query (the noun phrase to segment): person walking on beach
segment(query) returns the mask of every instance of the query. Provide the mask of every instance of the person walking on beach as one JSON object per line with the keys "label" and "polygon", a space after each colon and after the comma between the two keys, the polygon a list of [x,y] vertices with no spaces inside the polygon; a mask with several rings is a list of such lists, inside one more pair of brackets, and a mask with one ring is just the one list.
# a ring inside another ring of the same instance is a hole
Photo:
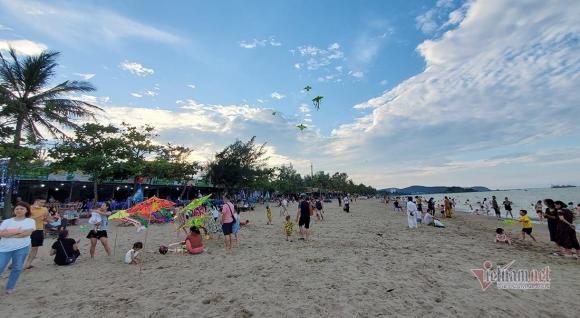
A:
{"label": "person walking on beach", "polygon": [[484,198],[483,203],[482,201],[482,205],[485,211],[487,217],[488,214],[489,216],[490,208],[490,202],[486,199],[488,198]]}
{"label": "person walking on beach", "polygon": [[494,209],[495,213],[496,216],[499,221],[501,219],[501,215],[499,205],[497,201],[495,196],[492,196],[492,208]]}
{"label": "person walking on beach", "polygon": [[3,221],[0,225],[0,276],[10,261],[12,262],[12,268],[6,284],[6,294],[12,294],[21,273],[24,267],[24,263],[31,247],[31,235],[36,227],[35,220],[31,219],[31,208],[29,204],[22,201],[16,203],[13,211],[14,217]]}
{"label": "person walking on beach", "polygon": [[43,246],[44,238],[44,227],[46,222],[49,215],[48,209],[44,206],[46,202],[44,198],[36,198],[33,204],[30,208],[30,217],[34,220],[35,224],[35,230],[31,234],[31,247],[24,269],[28,269],[33,268],[32,263],[36,256],[38,251],[39,247]]}
{"label": "person walking on beach", "polygon": [[532,238],[535,243],[536,240],[532,234],[533,225],[532,224],[526,210],[520,210],[520,217],[519,221],[522,225],[522,232],[521,230],[522,236],[522,240],[526,240],[525,239],[526,234]]}
{"label": "person walking on beach", "polygon": [[350,201],[349,196],[347,193],[343,200],[344,206],[344,211],[348,213],[350,212]]}
{"label": "person walking on beach", "polygon": [[418,212],[416,204],[413,202],[413,198],[409,195],[408,200],[406,207],[407,211],[408,224],[409,228],[414,229],[412,228],[417,228],[417,216]]}
{"label": "person walking on beach", "polygon": [[220,224],[222,225],[222,229],[224,236],[224,246],[226,252],[230,252],[232,249],[232,236],[234,221],[234,206],[229,200],[228,196],[224,196],[224,204],[221,211],[220,218]]}
{"label": "person walking on beach", "polygon": [[104,201],[98,209],[94,211],[102,216],[100,224],[92,224],[93,228],[88,232],[87,238],[90,239],[90,255],[92,260],[94,258],[97,242],[100,241],[104,248],[107,256],[111,256],[111,252],[110,248],[108,244],[108,236],[107,232],[108,228],[108,216],[112,213],[109,211],[110,207],[109,203],[105,202]]}
{"label": "person walking on beach", "polygon": [[505,199],[503,203],[506,211],[506,218],[508,217],[508,213],[512,219],[514,218],[512,212],[512,206],[511,208],[512,202],[507,198],[509,197],[505,197]]}
{"label": "person walking on beach", "polygon": [[287,212],[288,206],[288,201],[285,196],[284,198],[283,196],[281,203],[281,205],[280,216],[284,216],[288,215],[288,210]]}
{"label": "person walking on beach", "polygon": [[540,200],[538,200],[536,204],[534,206],[535,211],[538,216],[540,223],[543,223],[543,208],[542,201]]}
{"label": "person walking on beach", "polygon": [[444,198],[444,206],[445,214],[446,218],[451,218],[452,216],[452,204],[450,199],[446,196]]}
{"label": "person walking on beach", "polygon": [[435,202],[433,197],[431,197],[428,202],[427,205],[427,212],[434,216],[435,216]]}
{"label": "person walking on beach", "polygon": [[310,209],[311,211],[310,204],[304,194],[302,198],[302,200],[299,205],[296,220],[297,224],[298,222],[299,228],[300,240],[308,241],[310,236]]}

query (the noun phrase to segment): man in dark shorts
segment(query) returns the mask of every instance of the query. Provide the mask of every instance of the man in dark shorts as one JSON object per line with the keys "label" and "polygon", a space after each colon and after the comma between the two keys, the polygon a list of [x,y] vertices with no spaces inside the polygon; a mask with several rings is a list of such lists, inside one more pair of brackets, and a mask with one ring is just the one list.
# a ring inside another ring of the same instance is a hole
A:
{"label": "man in dark shorts", "polygon": [[297,218],[297,222],[299,227],[300,240],[304,240],[309,241],[310,232],[309,228],[310,224],[310,204],[307,200],[305,195],[301,196],[301,201],[298,208]]}
{"label": "man in dark shorts", "polygon": [[31,239],[31,249],[24,267],[24,269],[29,269],[33,267],[32,263],[36,256],[40,246],[43,246],[44,236],[44,226],[48,216],[48,209],[44,207],[46,200],[43,198],[36,198],[31,208],[31,218],[35,221],[36,227],[35,231],[33,231],[30,237]]}
{"label": "man in dark shorts", "polygon": [[499,205],[495,196],[492,196],[492,208],[494,209],[497,219],[500,219],[501,217],[501,215]]}

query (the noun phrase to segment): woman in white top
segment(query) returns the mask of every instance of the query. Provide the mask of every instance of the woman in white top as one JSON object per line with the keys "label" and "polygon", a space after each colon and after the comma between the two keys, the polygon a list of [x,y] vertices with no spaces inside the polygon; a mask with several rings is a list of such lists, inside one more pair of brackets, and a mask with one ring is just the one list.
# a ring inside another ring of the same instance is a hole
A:
{"label": "woman in white top", "polygon": [[14,290],[17,281],[23,269],[23,265],[30,250],[31,244],[31,240],[30,236],[35,229],[35,224],[34,220],[30,218],[31,212],[29,204],[21,201],[16,203],[14,210],[14,217],[3,221],[0,225],[0,276],[10,261],[12,261],[12,268],[6,286],[6,294],[12,294]]}

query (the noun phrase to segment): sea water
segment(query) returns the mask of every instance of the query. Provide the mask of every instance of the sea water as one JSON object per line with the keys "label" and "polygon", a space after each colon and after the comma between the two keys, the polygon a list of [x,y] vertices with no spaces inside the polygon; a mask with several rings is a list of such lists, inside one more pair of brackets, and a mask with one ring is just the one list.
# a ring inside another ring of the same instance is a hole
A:
{"label": "sea water", "polygon": [[[572,201],[574,206],[568,206],[572,211],[580,201],[580,187],[572,187],[570,188],[540,188],[494,191],[441,194],[424,194],[420,196],[427,200],[432,197],[436,200],[438,205],[442,203],[445,196],[455,199],[457,211],[468,212],[472,212],[479,208],[479,214],[486,214],[482,211],[478,202],[482,202],[485,197],[491,203],[492,196],[496,196],[496,199],[500,207],[502,217],[505,217],[505,210],[503,202],[506,197],[512,202],[512,213],[516,219],[519,217],[519,210],[524,209],[528,211],[528,215],[533,219],[538,219],[534,206],[537,201],[549,198],[555,201],[562,201],[567,204]],[[490,215],[495,216],[495,212],[490,207]],[[578,225],[579,221],[577,218],[576,222]],[[544,211],[547,206],[543,206]]]}

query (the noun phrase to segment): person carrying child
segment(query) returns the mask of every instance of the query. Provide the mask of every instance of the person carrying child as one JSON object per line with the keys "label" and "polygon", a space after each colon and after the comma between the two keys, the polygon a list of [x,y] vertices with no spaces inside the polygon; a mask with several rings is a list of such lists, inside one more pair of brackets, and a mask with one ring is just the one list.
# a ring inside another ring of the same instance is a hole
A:
{"label": "person carrying child", "polygon": [[125,256],[124,260],[125,264],[129,264],[134,265],[140,264],[141,260],[140,255],[140,251],[141,251],[143,247],[143,243],[141,242],[136,242],[133,244],[133,248],[128,251]]}

